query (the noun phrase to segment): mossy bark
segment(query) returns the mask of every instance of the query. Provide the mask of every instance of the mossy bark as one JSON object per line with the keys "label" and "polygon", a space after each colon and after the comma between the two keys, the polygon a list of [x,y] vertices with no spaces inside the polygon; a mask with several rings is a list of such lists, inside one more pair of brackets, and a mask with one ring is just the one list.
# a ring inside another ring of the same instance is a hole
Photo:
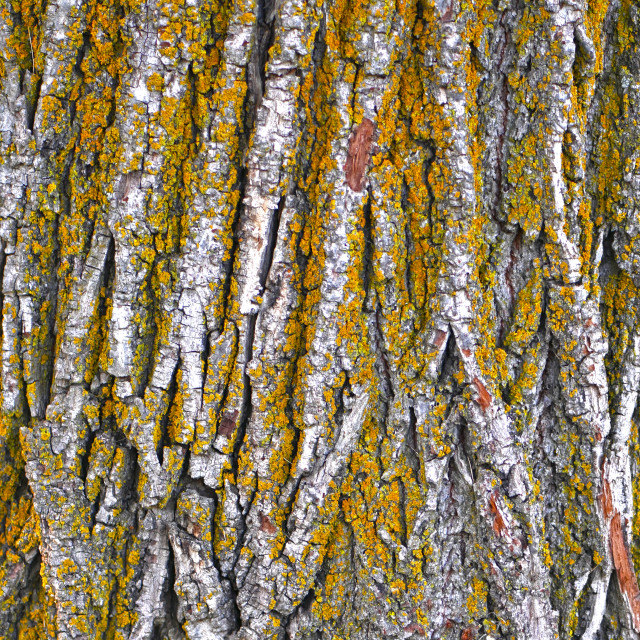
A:
{"label": "mossy bark", "polygon": [[5,0],[0,19],[0,385],[0,639],[209,640],[546,639],[629,640],[640,638],[640,434],[640,6],[632,0],[178,0]]}

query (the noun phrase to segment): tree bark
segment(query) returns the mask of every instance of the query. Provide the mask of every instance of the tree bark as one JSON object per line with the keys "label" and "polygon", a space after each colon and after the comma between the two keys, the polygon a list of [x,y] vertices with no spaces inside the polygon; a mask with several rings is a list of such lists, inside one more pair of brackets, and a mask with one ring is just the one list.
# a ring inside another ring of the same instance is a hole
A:
{"label": "tree bark", "polygon": [[640,636],[639,546],[640,230],[640,7],[632,0],[6,0],[0,18],[0,269],[2,277],[0,379],[0,639],[204,640],[527,639],[637,640]]}

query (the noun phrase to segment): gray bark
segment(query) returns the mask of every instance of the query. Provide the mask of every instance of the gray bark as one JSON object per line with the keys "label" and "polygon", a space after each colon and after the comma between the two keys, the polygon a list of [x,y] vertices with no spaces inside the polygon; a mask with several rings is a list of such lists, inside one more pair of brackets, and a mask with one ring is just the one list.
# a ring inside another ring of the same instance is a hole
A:
{"label": "gray bark", "polygon": [[13,0],[4,4],[0,20],[0,271],[2,280],[0,379],[0,639],[374,640],[379,639],[640,639],[639,540],[640,232],[640,8],[631,0],[336,0],[135,0]]}

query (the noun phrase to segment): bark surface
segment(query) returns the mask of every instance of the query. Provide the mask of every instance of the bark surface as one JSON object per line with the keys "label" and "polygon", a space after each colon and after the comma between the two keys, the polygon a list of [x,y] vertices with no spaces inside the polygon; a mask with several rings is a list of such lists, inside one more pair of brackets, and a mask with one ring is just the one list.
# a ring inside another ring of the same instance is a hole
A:
{"label": "bark surface", "polygon": [[0,639],[219,640],[533,639],[636,640],[640,637],[640,435],[640,5],[629,0],[4,0],[0,17]]}

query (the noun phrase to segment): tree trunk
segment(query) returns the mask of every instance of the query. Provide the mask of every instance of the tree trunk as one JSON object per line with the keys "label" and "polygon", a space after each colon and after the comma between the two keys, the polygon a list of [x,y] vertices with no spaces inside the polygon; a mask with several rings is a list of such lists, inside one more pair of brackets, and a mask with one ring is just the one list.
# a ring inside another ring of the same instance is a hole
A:
{"label": "tree trunk", "polygon": [[535,639],[633,640],[640,637],[639,393],[640,383],[640,8],[634,0],[57,0],[6,0],[1,14],[0,71],[1,411],[0,434],[0,637],[9,639],[212,640]]}

